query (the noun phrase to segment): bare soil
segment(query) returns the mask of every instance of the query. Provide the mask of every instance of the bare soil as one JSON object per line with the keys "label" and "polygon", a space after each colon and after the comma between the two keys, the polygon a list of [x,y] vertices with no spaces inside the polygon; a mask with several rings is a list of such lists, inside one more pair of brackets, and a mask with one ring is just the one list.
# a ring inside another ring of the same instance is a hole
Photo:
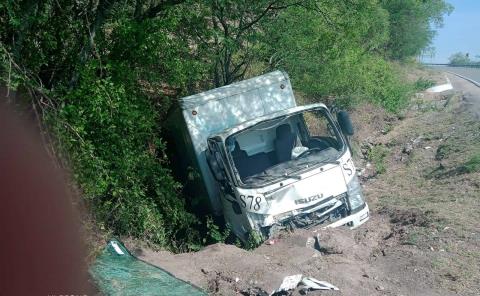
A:
{"label": "bare soil", "polygon": [[[470,102],[460,90],[439,94],[417,94],[408,111],[400,115],[387,114],[379,108],[369,105],[359,107],[354,117],[357,128],[354,149],[365,192],[371,211],[372,218],[360,228],[352,231],[345,228],[298,230],[292,233],[285,233],[273,244],[265,244],[250,252],[232,245],[213,244],[196,253],[173,254],[165,251],[157,252],[127,240],[126,245],[141,259],[165,269],[180,278],[201,287],[213,295],[267,295],[278,288],[285,276],[300,274],[326,281],[338,287],[340,291],[321,291],[307,292],[311,295],[480,295],[480,172],[467,172],[461,169],[471,156],[480,152],[480,124]],[[381,157],[372,158],[375,148],[384,151]],[[288,295],[301,295],[297,289]],[[381,174],[377,167],[385,167]],[[317,237],[318,244],[313,243]]]}

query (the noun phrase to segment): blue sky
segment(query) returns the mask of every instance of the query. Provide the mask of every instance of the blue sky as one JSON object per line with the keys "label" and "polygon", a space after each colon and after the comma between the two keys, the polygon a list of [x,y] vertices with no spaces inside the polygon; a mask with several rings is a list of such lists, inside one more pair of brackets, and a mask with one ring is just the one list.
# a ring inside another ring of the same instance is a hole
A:
{"label": "blue sky", "polygon": [[437,35],[433,41],[433,45],[435,48],[435,54],[433,58],[424,58],[424,61],[438,63],[446,63],[451,55],[457,52],[469,53],[472,58],[476,55],[480,55],[480,0],[446,0],[454,6],[454,10],[449,16],[445,16],[444,21],[444,26],[437,31]]}

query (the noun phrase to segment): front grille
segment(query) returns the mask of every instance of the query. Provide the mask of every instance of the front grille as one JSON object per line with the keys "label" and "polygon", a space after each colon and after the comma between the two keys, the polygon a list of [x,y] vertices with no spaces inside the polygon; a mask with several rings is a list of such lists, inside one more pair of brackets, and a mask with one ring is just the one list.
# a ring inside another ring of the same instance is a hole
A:
{"label": "front grille", "polygon": [[280,222],[283,226],[291,229],[296,228],[304,228],[308,229],[312,227],[323,223],[328,220],[332,222],[347,216],[348,211],[345,203],[334,210],[326,214],[324,213],[329,210],[335,206],[335,204],[323,207],[313,212],[309,213],[302,213],[295,215],[297,216],[290,217]]}

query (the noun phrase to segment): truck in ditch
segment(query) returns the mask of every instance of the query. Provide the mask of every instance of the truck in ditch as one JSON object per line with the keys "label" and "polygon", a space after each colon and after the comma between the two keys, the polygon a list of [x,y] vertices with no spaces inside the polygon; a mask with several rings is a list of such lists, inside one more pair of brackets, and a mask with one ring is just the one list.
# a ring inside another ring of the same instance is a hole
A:
{"label": "truck in ditch", "polygon": [[168,118],[176,152],[174,163],[181,170],[188,173],[188,185],[199,199],[192,202],[195,207],[207,206],[213,215],[222,215],[234,234],[245,242],[253,232],[265,239],[285,228],[310,227],[323,223],[329,227],[345,225],[353,229],[369,220],[369,208],[364,199],[353,161],[348,138],[353,134],[353,127],[346,111],[339,111],[335,118],[326,106],[320,103],[301,106],[297,106],[288,75],[280,70],[270,73],[187,97],[179,99],[177,110]]}

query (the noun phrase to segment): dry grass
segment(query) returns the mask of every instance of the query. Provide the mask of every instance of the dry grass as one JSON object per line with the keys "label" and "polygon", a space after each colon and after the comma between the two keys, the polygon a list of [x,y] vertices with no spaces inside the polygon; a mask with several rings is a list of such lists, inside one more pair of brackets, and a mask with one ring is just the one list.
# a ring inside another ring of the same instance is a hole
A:
{"label": "dry grass", "polygon": [[[417,209],[429,216],[428,226],[410,225],[402,243],[425,249],[435,250],[431,254],[432,269],[439,284],[453,291],[461,293],[479,292],[480,272],[480,231],[480,173],[478,169],[480,140],[480,122],[465,108],[460,95],[455,93],[447,96],[420,96],[415,100],[412,108],[402,120],[385,120],[388,116],[383,115],[383,121],[370,118],[360,118],[364,129],[362,133],[370,133],[375,136],[366,138],[374,144],[389,147],[387,154],[383,159],[384,172],[365,183],[365,191],[374,212],[383,209]],[[391,130],[378,133],[379,127],[391,125]],[[414,147],[409,154],[405,153],[405,147],[410,144]],[[369,126],[373,131],[368,131]]]}

